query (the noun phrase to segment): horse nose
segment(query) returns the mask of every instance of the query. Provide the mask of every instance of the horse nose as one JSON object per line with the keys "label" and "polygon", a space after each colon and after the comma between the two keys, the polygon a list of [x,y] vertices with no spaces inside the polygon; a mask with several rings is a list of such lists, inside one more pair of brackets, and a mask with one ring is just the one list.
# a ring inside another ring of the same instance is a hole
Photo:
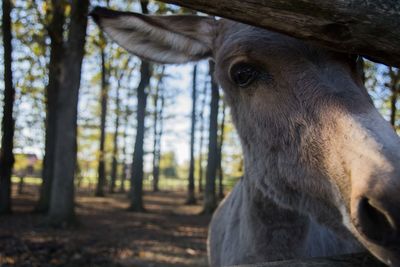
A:
{"label": "horse nose", "polygon": [[374,243],[386,247],[400,247],[400,206],[391,204],[389,201],[384,202],[373,198],[364,196],[359,198],[357,208],[356,215],[354,219],[355,223],[354,224],[359,233]]}

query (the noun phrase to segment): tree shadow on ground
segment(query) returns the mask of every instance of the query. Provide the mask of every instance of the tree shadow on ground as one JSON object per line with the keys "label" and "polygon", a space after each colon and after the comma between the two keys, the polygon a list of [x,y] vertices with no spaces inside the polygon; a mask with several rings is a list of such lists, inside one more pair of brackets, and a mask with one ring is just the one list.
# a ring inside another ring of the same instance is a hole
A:
{"label": "tree shadow on ground", "polygon": [[141,267],[154,266],[207,266],[206,249],[207,226],[210,220],[209,216],[198,215],[201,210],[201,206],[184,206],[186,196],[185,192],[171,192],[149,193],[145,194],[146,213],[133,213],[125,210],[130,205],[125,194],[115,194],[102,198],[95,198],[86,193],[78,193],[77,202],[77,212],[80,224],[77,228],[57,229],[44,227],[43,222],[46,216],[32,213],[36,198],[38,188],[33,186],[26,186],[27,194],[14,196],[14,215],[0,217],[0,266],[137,266]]}

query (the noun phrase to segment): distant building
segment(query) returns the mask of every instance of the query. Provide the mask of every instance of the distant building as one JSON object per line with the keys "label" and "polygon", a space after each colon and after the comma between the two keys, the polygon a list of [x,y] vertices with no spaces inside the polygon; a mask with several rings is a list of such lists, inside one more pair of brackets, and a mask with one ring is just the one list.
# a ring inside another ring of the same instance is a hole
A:
{"label": "distant building", "polygon": [[17,153],[13,156],[15,156],[15,161],[13,170],[13,174],[16,176],[25,176],[40,177],[41,175],[41,170],[42,164],[36,154],[32,153]]}

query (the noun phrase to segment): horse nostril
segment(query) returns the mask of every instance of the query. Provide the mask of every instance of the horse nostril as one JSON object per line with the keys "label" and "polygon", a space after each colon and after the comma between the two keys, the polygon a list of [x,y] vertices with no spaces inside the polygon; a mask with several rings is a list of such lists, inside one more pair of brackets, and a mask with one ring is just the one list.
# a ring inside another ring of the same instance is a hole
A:
{"label": "horse nostril", "polygon": [[370,200],[364,197],[360,200],[358,208],[358,223],[356,226],[360,232],[362,234],[369,239],[375,243],[383,245],[393,245],[394,242],[398,242],[397,237],[397,230],[395,225],[391,222],[390,215],[384,210],[372,205]]}

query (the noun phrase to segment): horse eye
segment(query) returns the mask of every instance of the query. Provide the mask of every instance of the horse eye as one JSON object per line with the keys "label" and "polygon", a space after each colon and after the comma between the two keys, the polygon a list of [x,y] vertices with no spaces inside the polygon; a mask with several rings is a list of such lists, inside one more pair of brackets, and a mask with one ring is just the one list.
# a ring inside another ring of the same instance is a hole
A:
{"label": "horse eye", "polygon": [[248,64],[242,63],[240,63],[235,65],[231,68],[230,73],[231,78],[238,86],[242,87],[246,87],[250,85],[259,75],[259,71],[254,67]]}

